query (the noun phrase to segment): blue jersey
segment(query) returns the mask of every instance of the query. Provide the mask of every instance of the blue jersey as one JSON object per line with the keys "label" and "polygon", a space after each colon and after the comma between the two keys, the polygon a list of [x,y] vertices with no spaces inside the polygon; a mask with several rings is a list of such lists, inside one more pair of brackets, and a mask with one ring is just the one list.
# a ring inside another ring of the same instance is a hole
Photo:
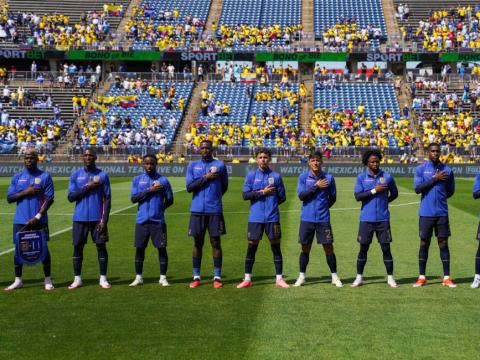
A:
{"label": "blue jersey", "polygon": [[[203,160],[194,161],[189,164],[186,177],[186,188],[188,192],[193,192],[190,210],[192,213],[211,214],[215,214],[222,213],[223,209],[222,204],[222,197],[228,188],[228,176],[226,167],[222,161],[212,159]],[[212,180],[207,180],[205,176],[207,173],[212,171],[220,173],[217,178]]]}
{"label": "blue jersey", "polygon": [[[151,176],[146,173],[136,176],[133,180],[131,188],[131,199],[133,203],[138,203],[138,208],[136,220],[136,224],[142,224],[149,221],[159,223],[164,223],[164,210],[168,207],[173,204],[173,193],[169,182],[167,178],[156,173]],[[150,186],[157,182],[164,187],[158,192],[154,193],[150,191]]]}
{"label": "blue jersey", "polygon": [[[398,198],[398,191],[393,176],[380,170],[375,176],[369,168],[365,172],[361,173],[357,176],[354,191],[355,199],[362,202],[360,217],[360,222],[380,222],[389,221],[390,217],[388,203]],[[378,185],[388,187],[388,190],[373,194],[370,191]]]}
{"label": "blue jersey", "polygon": [[[26,224],[45,206],[46,211],[54,199],[54,188],[52,179],[50,174],[39,169],[31,171],[25,169],[13,176],[7,192],[7,200],[10,202],[16,201],[17,202],[13,223],[22,225]],[[14,200],[15,195],[27,189],[29,186],[42,189],[38,195],[31,195],[18,200]],[[39,222],[40,224],[44,225],[48,224],[48,216],[45,211]]]}
{"label": "blue jersey", "polygon": [[[264,171],[258,168],[255,172],[249,173],[246,177],[243,189],[243,199],[251,201],[250,212],[248,222],[259,223],[280,222],[280,215],[278,205],[282,203],[286,200],[285,188],[281,176],[277,173],[268,168]],[[273,194],[267,195],[262,194],[261,189],[262,190],[269,185],[275,187],[275,191]]]}
{"label": "blue jersey", "polygon": [[[299,198],[302,202],[301,217],[302,221],[318,223],[326,223],[330,222],[330,213],[329,209],[336,201],[336,184],[333,176],[322,171],[317,178],[311,170],[300,175],[298,179],[297,193]],[[322,189],[316,186],[316,182],[321,179],[326,179],[330,185],[326,188]]]}
{"label": "blue jersey", "polygon": [[[448,208],[447,199],[453,195],[455,191],[454,176],[451,168],[442,163],[438,163],[437,167],[430,161],[428,161],[416,168],[414,179],[414,188],[416,193],[421,195],[421,199],[419,211],[419,216],[435,217],[442,216],[448,216]],[[432,177],[438,172],[444,171],[448,176],[447,180],[443,181],[439,181]]]}
{"label": "blue jersey", "polygon": [[480,198],[480,172],[476,175],[473,187],[473,195],[474,199],[476,199]]}
{"label": "blue jersey", "polygon": [[[107,223],[109,214],[111,194],[110,184],[108,175],[100,169],[95,167],[88,172],[84,167],[72,173],[69,184],[68,191],[68,198],[71,202],[76,201],[76,204],[73,217],[73,221],[82,222],[86,222],[101,221]],[[99,182],[101,185],[93,189],[87,191],[86,187],[89,181]]]}

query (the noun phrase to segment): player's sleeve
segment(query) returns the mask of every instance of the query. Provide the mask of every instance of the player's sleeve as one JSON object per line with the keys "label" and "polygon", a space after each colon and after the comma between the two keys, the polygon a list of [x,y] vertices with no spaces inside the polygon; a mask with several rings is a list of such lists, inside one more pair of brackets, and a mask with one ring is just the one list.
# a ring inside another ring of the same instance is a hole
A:
{"label": "player's sleeve", "polygon": [[278,178],[279,184],[276,190],[278,202],[279,205],[286,201],[286,193],[282,177],[280,175]]}
{"label": "player's sleeve", "polygon": [[336,189],[336,185],[334,177],[332,175],[331,180],[331,181],[329,184],[329,194],[328,198],[329,204],[329,208],[333,206],[335,204],[336,200],[337,193]]}
{"label": "player's sleeve", "polygon": [[41,211],[46,212],[50,208],[54,201],[54,186],[52,178],[50,174],[48,174],[45,185],[44,192],[45,201],[42,206]]}
{"label": "player's sleeve", "polygon": [[16,183],[17,185],[17,180],[18,176],[16,175],[14,175],[11,180],[10,184],[7,191],[7,201],[8,203],[12,203],[17,201],[17,197],[16,194],[18,193],[17,190]]}
{"label": "player's sleeve", "polygon": [[417,194],[420,194],[428,190],[435,184],[436,180],[435,178],[431,178],[430,180],[424,181],[423,182],[423,178],[422,167],[417,167],[414,177],[414,189]]}
{"label": "player's sleeve", "polygon": [[473,187],[473,195],[474,199],[476,199],[480,198],[480,171],[476,176]]}
{"label": "player's sleeve", "polygon": [[79,189],[76,183],[76,179],[77,175],[75,171],[70,177],[68,189],[68,200],[71,202],[78,201],[84,197],[87,191],[85,186]]}
{"label": "player's sleeve", "polygon": [[192,163],[190,163],[187,169],[186,182],[186,191],[190,193],[198,190],[208,182],[208,180],[203,176],[197,179],[194,178],[193,169]]}
{"label": "player's sleeve", "polygon": [[389,190],[388,203],[389,203],[395,200],[398,196],[398,189],[397,187],[394,179],[393,176],[391,176],[391,180],[388,185]]}
{"label": "player's sleeve", "polygon": [[171,185],[167,179],[165,179],[164,190],[165,192],[164,209],[166,209],[171,206],[174,202],[174,198],[173,193],[171,186]]}
{"label": "player's sleeve", "polygon": [[103,209],[101,221],[106,224],[107,223],[108,223],[111,207],[111,189],[108,174],[105,174],[105,177],[103,185],[103,192],[104,196],[103,201]]}
{"label": "player's sleeve", "polygon": [[447,198],[449,198],[454,195],[455,191],[455,185],[454,174],[452,170],[447,180]]}
{"label": "player's sleeve", "polygon": [[307,177],[302,174],[301,174],[298,179],[297,190],[297,194],[298,198],[302,201],[307,201],[311,199],[315,194],[318,188],[314,185],[309,189],[306,188],[306,178]]}
{"label": "player's sleeve", "polygon": [[131,196],[130,198],[132,203],[136,203],[145,201],[147,198],[149,193],[149,189],[147,189],[143,191],[139,191],[138,186],[140,178],[141,177],[137,176],[133,179],[131,189]]}
{"label": "player's sleeve", "polygon": [[363,201],[373,196],[373,195],[370,190],[365,191],[361,178],[364,174],[361,174],[357,176],[356,181],[354,188],[354,194],[356,201]]}
{"label": "player's sleeve", "polygon": [[255,174],[253,173],[246,176],[242,192],[244,201],[245,200],[255,200],[259,199],[264,196],[261,191],[253,191],[253,182],[254,176],[251,174]]}

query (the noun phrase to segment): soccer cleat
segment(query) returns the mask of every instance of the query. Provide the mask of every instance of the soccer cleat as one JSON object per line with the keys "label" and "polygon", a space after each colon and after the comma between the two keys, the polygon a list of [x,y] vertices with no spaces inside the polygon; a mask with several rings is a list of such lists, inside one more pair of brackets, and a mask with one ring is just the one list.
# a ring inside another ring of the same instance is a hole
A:
{"label": "soccer cleat", "polygon": [[163,286],[164,287],[170,286],[170,285],[166,278],[160,278],[159,281],[159,285]]}
{"label": "soccer cleat", "polygon": [[392,279],[392,280],[387,281],[387,284],[392,288],[398,288],[399,286],[396,282],[396,281]]}
{"label": "soccer cleat", "polygon": [[74,280],[71,285],[68,286],[69,291],[70,290],[73,290],[79,288],[83,286],[83,282],[80,280]]}
{"label": "soccer cleat", "polygon": [[442,281],[442,285],[445,286],[449,287],[450,288],[456,288],[457,286],[452,280],[449,276],[448,278],[447,278]]}
{"label": "soccer cleat", "polygon": [[195,288],[199,286],[200,286],[200,278],[194,278],[194,280],[190,283],[189,287],[191,288]]}
{"label": "soccer cleat", "polygon": [[143,278],[138,276],[132,281],[133,282],[128,285],[131,287],[135,287],[141,285],[143,285],[144,281],[143,283]]}
{"label": "soccer cleat", "polygon": [[283,278],[281,279],[276,280],[276,287],[283,288],[289,288],[289,286],[285,281]]}
{"label": "soccer cleat", "polygon": [[473,289],[476,289],[480,287],[480,278],[478,278],[476,277],[472,283],[470,287]]}
{"label": "soccer cleat", "polygon": [[111,288],[111,284],[106,280],[102,281],[100,281],[99,284],[101,288],[105,289],[109,289]]}
{"label": "soccer cleat", "polygon": [[252,281],[246,280],[244,280],[239,284],[237,286],[238,289],[250,287],[253,285]]}
{"label": "soccer cleat", "polygon": [[306,282],[306,281],[305,277],[298,277],[298,278],[293,286],[295,287],[299,287],[305,284]]}
{"label": "soccer cleat", "polygon": [[426,278],[421,278],[419,277],[416,282],[417,283],[413,284],[413,287],[420,287],[425,285],[427,281]]}
{"label": "soccer cleat", "polygon": [[361,286],[363,283],[363,277],[359,276],[357,276],[353,283],[350,285],[353,289],[354,288]]}
{"label": "soccer cleat", "polygon": [[10,285],[4,289],[4,290],[8,292],[11,291],[22,288],[23,287],[23,283],[21,279],[15,279],[15,281]]}
{"label": "soccer cleat", "polygon": [[223,284],[220,279],[214,279],[213,283],[213,287],[217,289],[222,288],[223,286]]}
{"label": "soccer cleat", "polygon": [[44,285],[45,290],[47,291],[51,291],[55,289],[53,284],[51,280],[45,280]]}
{"label": "soccer cleat", "polygon": [[331,284],[336,286],[337,287],[343,287],[343,283],[341,281],[338,277],[332,277],[332,279]]}

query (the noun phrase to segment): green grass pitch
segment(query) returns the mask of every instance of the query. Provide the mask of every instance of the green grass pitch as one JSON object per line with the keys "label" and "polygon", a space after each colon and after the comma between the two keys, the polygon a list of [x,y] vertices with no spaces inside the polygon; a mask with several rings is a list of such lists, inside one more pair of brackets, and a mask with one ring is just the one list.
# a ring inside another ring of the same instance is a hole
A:
{"label": "green grass pitch", "polygon": [[[128,284],[134,277],[133,233],[136,209],[129,200],[131,178],[112,178],[113,203],[110,223],[109,274],[113,288],[105,291],[98,286],[98,267],[95,248],[91,243],[86,247],[83,274],[85,287],[75,291],[66,290],[73,278],[71,259],[72,252],[70,228],[73,205],[66,200],[68,179],[58,177],[55,181],[56,200],[50,212],[52,267],[56,290],[50,293],[44,292],[41,266],[24,268],[25,288],[11,293],[0,292],[0,359],[281,359],[303,358],[388,359],[478,359],[479,292],[468,288],[473,276],[476,247],[477,204],[471,197],[472,179],[456,179],[457,192],[450,201],[452,275],[459,285],[456,290],[441,287],[441,265],[437,244],[432,243],[427,271],[429,285],[415,290],[411,286],[417,276],[418,228],[418,196],[412,192],[412,179],[397,179],[400,195],[391,208],[395,276],[401,286],[397,289],[388,288],[380,249],[375,243],[371,248],[365,272],[365,286],[353,290],[348,285],[355,277],[359,207],[353,197],[354,178],[337,178],[338,199],[332,210],[332,221],[339,274],[347,286],[339,289],[329,284],[329,273],[321,247],[313,247],[307,274],[308,284],[301,288],[277,289],[274,285],[274,269],[270,248],[265,238],[260,245],[254,269],[254,287],[238,291],[235,286],[243,276],[248,205],[241,197],[242,178],[232,178],[223,202],[228,234],[223,239],[225,288],[216,291],[211,285],[212,260],[208,242],[204,250],[202,287],[190,290],[192,241],[187,235],[190,195],[184,191],[184,178],[170,178],[175,192],[175,204],[167,211],[170,288],[158,286],[158,261],[152,247],[148,247],[144,271],[146,285],[129,289]],[[282,242],[285,275],[290,283],[297,277],[299,246],[297,242],[300,202],[296,196],[296,178],[285,178],[288,201],[281,206]],[[4,201],[9,179],[0,178],[0,254],[11,248],[11,227],[13,207]],[[13,280],[13,256],[12,252],[0,255],[0,284],[2,288]]]}

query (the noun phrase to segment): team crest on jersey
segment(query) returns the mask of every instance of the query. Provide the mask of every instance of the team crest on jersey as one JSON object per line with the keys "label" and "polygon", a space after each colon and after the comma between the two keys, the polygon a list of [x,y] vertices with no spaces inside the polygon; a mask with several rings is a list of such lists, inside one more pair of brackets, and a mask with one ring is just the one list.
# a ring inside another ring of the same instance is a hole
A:
{"label": "team crest on jersey", "polygon": [[41,182],[41,178],[38,177],[34,179],[34,183],[35,185],[39,185]]}
{"label": "team crest on jersey", "polygon": [[271,178],[268,178],[268,183],[269,185],[273,185],[275,180],[273,177],[269,177]]}
{"label": "team crest on jersey", "polygon": [[212,166],[210,169],[210,170],[212,173],[216,173],[217,171],[217,167],[216,166]]}
{"label": "team crest on jersey", "polygon": [[384,183],[385,185],[385,178],[384,177],[380,177],[379,179],[379,183],[383,185]]}
{"label": "team crest on jersey", "polygon": [[99,183],[100,181],[100,176],[94,176],[93,179],[94,184],[95,183]]}

